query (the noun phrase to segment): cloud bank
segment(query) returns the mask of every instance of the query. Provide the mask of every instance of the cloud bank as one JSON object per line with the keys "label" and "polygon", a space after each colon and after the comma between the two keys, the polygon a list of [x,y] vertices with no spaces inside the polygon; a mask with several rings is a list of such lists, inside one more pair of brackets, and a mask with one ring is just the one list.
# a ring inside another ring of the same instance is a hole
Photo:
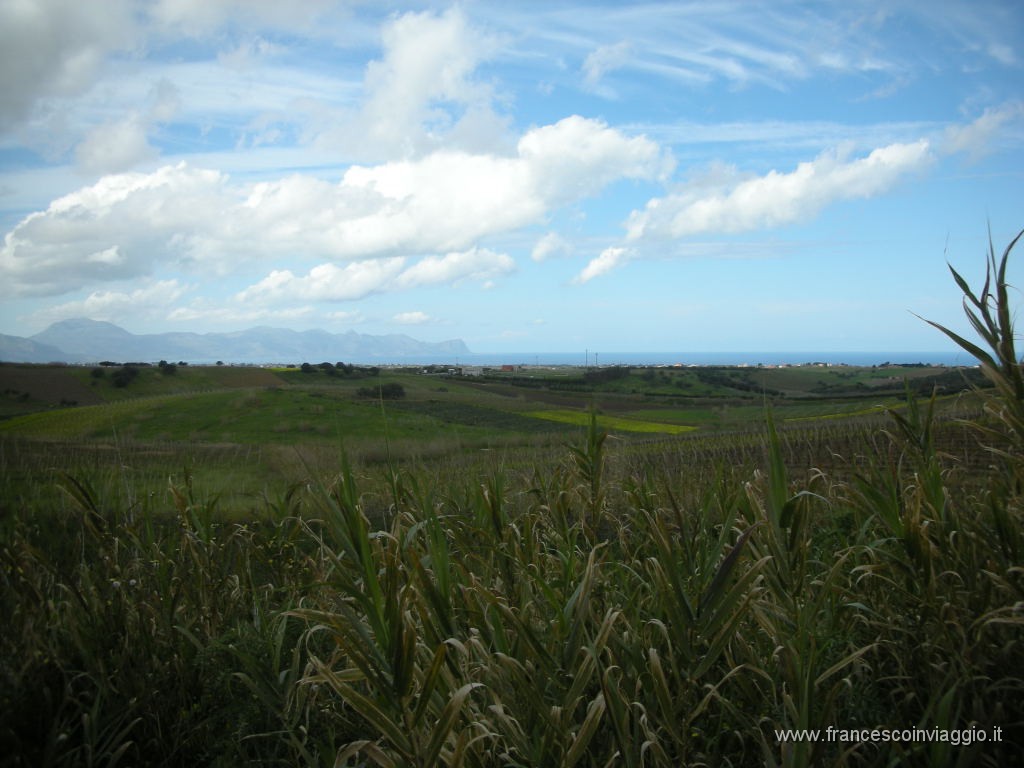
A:
{"label": "cloud bank", "polygon": [[[472,247],[482,238],[542,221],[552,208],[594,194],[620,178],[654,179],[664,174],[667,160],[656,145],[643,137],[630,138],[600,122],[575,116],[526,132],[512,157],[439,150],[421,159],[349,168],[337,184],[301,174],[254,184],[237,183],[224,174],[179,163],[148,174],[133,173],[112,175],[53,202],[47,210],[27,216],[6,235],[0,254],[0,275],[18,295],[56,295],[98,282],[149,275],[159,265],[172,265],[195,272],[227,273],[240,262],[299,254],[339,262],[384,259],[398,255],[455,252]],[[430,271],[460,274],[461,266],[449,261],[423,262],[407,281]],[[392,261],[374,265],[376,275]]]}

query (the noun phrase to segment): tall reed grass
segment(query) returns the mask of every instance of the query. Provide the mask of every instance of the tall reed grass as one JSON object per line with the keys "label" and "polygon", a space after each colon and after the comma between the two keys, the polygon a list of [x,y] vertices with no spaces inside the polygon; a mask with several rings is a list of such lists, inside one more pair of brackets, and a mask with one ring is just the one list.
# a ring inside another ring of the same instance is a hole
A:
{"label": "tall reed grass", "polygon": [[[0,599],[0,762],[4,765],[320,765],[345,766],[1018,765],[1024,736],[1024,503],[1024,396],[1005,275],[1013,240],[1000,259],[990,252],[988,276],[977,294],[954,272],[979,344],[941,330],[978,357],[995,388],[978,393],[985,410],[968,424],[982,462],[969,465],[940,448],[956,426],[937,420],[932,403],[912,395],[882,428],[843,434],[844,455],[837,455],[828,433],[776,429],[771,417],[756,447],[740,435],[702,455],[683,440],[634,449],[610,443],[592,415],[587,431],[552,462],[504,463],[499,454],[444,477],[392,463],[356,469],[345,461],[253,504],[251,519],[233,523],[187,470],[176,474],[160,499],[109,498],[82,472],[59,476],[63,505],[4,504]],[[948,742],[781,739],[782,729],[984,729],[990,739],[956,747]]]}

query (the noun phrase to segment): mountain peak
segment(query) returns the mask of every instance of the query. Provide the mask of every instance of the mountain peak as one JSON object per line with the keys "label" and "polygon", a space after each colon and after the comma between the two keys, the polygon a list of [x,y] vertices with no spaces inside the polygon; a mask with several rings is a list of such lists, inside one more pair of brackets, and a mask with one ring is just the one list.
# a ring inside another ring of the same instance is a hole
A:
{"label": "mountain peak", "polygon": [[53,323],[43,331],[30,337],[31,341],[55,347],[68,353],[73,357],[78,357],[77,352],[100,345],[109,349],[115,349],[120,345],[128,343],[135,337],[127,331],[112,323],[84,318],[76,318]]}
{"label": "mountain peak", "polygon": [[44,330],[32,338],[53,332],[62,332],[95,331],[101,329],[105,331],[115,331],[125,335],[131,335],[129,332],[110,322],[79,317],[58,321],[53,323]]}

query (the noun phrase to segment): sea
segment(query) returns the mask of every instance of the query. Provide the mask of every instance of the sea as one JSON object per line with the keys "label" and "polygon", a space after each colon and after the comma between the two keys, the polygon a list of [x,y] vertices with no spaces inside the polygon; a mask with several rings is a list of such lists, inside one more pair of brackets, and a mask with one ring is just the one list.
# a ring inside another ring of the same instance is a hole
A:
{"label": "sea", "polygon": [[500,353],[467,353],[440,360],[437,356],[411,356],[392,359],[377,358],[374,364],[417,365],[442,364],[461,366],[592,366],[599,367],[620,365],[637,366],[778,366],[786,365],[881,366],[886,364],[901,365],[977,366],[977,360],[962,350],[930,351],[897,351],[879,352],[857,351],[827,352],[820,351],[774,352],[607,352],[586,350],[581,352],[561,353],[504,352]]}

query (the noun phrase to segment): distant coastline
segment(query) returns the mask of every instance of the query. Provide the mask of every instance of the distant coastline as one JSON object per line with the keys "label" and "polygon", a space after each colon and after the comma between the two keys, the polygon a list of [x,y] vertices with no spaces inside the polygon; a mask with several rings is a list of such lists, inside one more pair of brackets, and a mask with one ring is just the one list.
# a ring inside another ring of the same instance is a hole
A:
{"label": "distant coastline", "polygon": [[426,364],[457,363],[461,365],[484,366],[512,365],[523,366],[605,366],[618,365],[641,366],[760,366],[800,365],[815,364],[862,366],[922,364],[956,367],[977,365],[977,360],[962,351],[948,350],[944,351],[877,352],[645,352],[638,353],[622,352],[540,353],[519,352],[499,353],[471,353],[459,355],[457,359],[440,360],[433,356],[411,356],[393,359],[377,358],[374,364]]}

